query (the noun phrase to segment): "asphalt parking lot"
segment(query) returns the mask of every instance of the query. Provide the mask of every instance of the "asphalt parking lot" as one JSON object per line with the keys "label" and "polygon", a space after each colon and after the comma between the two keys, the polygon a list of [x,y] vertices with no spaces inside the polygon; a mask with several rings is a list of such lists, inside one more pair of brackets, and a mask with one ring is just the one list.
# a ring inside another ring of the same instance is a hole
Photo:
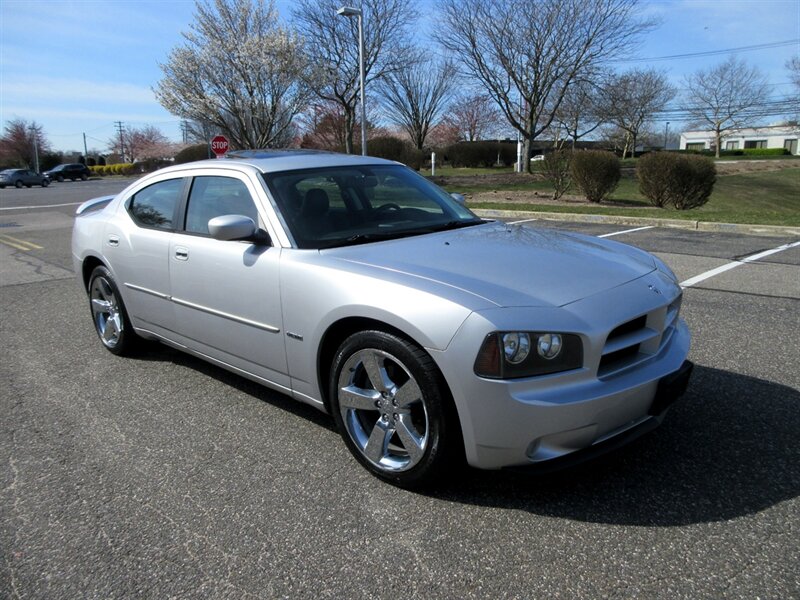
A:
{"label": "asphalt parking lot", "polygon": [[800,250],[797,238],[530,220],[522,226],[566,228],[635,245],[662,257],[686,285],[682,313],[692,329],[695,373],[687,395],[672,408],[662,427],[628,447],[582,467],[543,478],[505,472],[468,471],[434,491],[411,493],[378,482],[353,460],[327,417],[304,405],[176,351],[157,345],[137,359],[120,359],[102,349],[92,329],[87,302],[74,280],[69,252],[72,213],[80,200],[122,189],[122,182],[93,181],[56,184],[47,189],[0,190],[0,451],[2,455],[0,507],[0,597],[19,598],[372,598],[403,596],[425,598],[796,598],[800,596]]}

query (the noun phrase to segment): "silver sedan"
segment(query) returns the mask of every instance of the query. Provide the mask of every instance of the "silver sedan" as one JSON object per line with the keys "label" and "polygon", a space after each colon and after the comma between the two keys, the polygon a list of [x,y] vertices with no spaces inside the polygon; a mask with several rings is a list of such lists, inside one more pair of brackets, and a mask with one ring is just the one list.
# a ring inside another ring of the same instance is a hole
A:
{"label": "silver sedan", "polygon": [[624,443],[659,424],[671,403],[684,392],[690,375],[689,332],[679,314],[682,292],[672,272],[657,257],[609,240],[480,220],[455,198],[400,164],[380,159],[297,150],[238,152],[222,160],[202,161],[164,169],[138,180],[118,195],[88,201],[78,209],[73,232],[73,258],[81,287],[87,292],[95,329],[104,347],[118,355],[134,353],[145,340],[159,340],[330,413],[353,456],[377,477],[407,487],[432,483],[454,463],[489,469],[512,467],[549,469],[582,460]]}

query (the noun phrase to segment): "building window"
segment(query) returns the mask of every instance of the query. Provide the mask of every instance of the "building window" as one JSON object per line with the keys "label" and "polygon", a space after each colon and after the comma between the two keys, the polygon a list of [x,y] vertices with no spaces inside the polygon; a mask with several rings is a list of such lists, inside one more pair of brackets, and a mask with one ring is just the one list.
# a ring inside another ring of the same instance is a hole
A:
{"label": "building window", "polygon": [[704,141],[699,143],[687,143],[686,146],[686,150],[696,151],[700,151],[705,150],[705,145]]}
{"label": "building window", "polygon": [[767,140],[746,140],[744,143],[744,149],[748,149],[767,148]]}
{"label": "building window", "polygon": [[792,155],[796,155],[798,152],[798,139],[784,139],[784,149],[788,150]]}
{"label": "building window", "polygon": [[737,150],[739,145],[739,141],[727,141],[726,144],[725,149],[728,150]]}

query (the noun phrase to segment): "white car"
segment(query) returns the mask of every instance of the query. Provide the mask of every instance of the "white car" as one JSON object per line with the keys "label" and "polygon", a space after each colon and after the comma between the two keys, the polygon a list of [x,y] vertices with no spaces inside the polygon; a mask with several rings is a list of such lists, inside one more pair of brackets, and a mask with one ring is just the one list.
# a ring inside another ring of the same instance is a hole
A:
{"label": "white car", "polygon": [[88,201],[77,210],[72,243],[75,272],[88,297],[94,325],[104,347],[118,355],[132,353],[142,338],[164,342],[330,413],[353,455],[376,476],[405,487],[435,482],[453,460],[490,470],[506,467],[550,468],[581,460],[629,440],[660,423],[672,401],[685,391],[690,372],[688,329],[680,316],[681,290],[673,273],[653,255],[620,243],[576,234],[483,221],[447,193],[402,165],[381,159],[297,150],[232,152],[228,158],[173,166],[143,177],[118,195]]}

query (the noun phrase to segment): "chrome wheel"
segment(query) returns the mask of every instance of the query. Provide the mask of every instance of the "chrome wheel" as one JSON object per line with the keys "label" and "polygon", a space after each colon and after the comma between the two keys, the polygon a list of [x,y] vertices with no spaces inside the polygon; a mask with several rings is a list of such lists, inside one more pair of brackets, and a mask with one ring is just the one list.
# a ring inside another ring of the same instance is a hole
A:
{"label": "chrome wheel", "polygon": [[350,439],[361,454],[368,462],[383,471],[394,472],[408,471],[418,465],[423,458],[429,442],[430,423],[425,399],[419,385],[407,366],[399,359],[386,351],[374,348],[364,348],[351,354],[341,369],[338,381],[338,407],[344,427]]}
{"label": "chrome wheel", "polygon": [[119,343],[123,334],[123,318],[120,305],[111,283],[105,276],[101,275],[93,278],[90,291],[90,300],[94,323],[100,339],[107,348],[114,349]]}

